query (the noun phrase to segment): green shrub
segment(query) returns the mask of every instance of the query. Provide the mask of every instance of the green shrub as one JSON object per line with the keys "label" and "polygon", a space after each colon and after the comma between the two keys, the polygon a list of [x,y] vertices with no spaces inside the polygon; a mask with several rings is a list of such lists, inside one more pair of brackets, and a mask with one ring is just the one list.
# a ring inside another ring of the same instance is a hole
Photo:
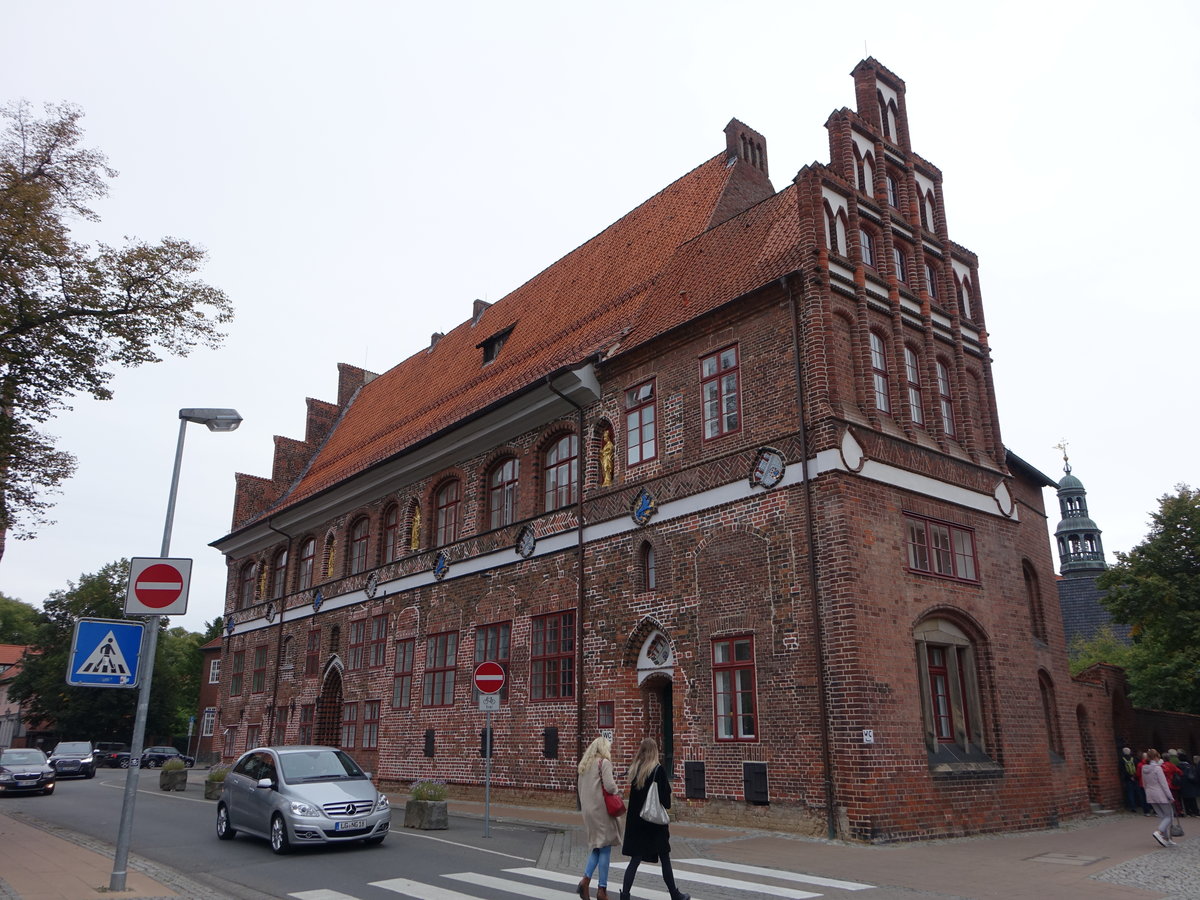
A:
{"label": "green shrub", "polygon": [[422,801],[445,801],[448,796],[448,787],[444,781],[434,780],[423,780],[411,784],[411,799]]}
{"label": "green shrub", "polygon": [[211,768],[206,777],[206,782],[218,783],[222,783],[225,779],[230,769],[226,766],[219,766]]}
{"label": "green shrub", "polygon": [[186,768],[184,761],[180,759],[170,759],[163,763],[162,767],[163,771],[170,772],[182,770]]}

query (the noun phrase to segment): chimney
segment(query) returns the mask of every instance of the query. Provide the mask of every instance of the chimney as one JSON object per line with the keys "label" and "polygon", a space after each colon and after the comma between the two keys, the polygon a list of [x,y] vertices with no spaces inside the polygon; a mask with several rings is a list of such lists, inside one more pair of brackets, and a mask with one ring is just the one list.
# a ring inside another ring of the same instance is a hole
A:
{"label": "chimney", "polygon": [[725,128],[727,140],[727,151],[729,158],[743,160],[769,177],[766,146],[766,138],[734,117]]}
{"label": "chimney", "polygon": [[480,319],[484,311],[493,304],[479,299],[475,299],[473,304],[472,325],[476,324]]}

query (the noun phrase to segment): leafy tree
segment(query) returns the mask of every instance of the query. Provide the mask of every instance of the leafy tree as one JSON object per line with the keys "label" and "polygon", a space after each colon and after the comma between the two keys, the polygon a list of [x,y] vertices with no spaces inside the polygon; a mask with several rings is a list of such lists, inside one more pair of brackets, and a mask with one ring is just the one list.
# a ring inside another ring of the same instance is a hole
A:
{"label": "leafy tree", "polygon": [[57,412],[70,408],[67,400],[78,393],[109,400],[113,365],[131,366],[160,361],[160,354],[185,356],[197,345],[216,347],[224,337],[219,327],[232,319],[232,305],[224,293],[197,278],[206,252],[184,240],[168,237],[154,244],[132,239],[123,248],[99,244],[95,250],[71,238],[70,219],[98,220],[89,203],[107,194],[107,180],[117,176],[100,151],[82,147],[81,110],[69,104],[47,105],[44,118],[35,117],[27,102],[0,107],[5,126],[0,136],[0,503],[0,557],[8,528],[19,538],[32,537],[36,526],[47,523],[48,496],[75,470],[74,456],[53,446],[53,439],[37,429]]}
{"label": "leafy tree", "polygon": [[1103,625],[1090,640],[1086,640],[1080,635],[1076,635],[1068,648],[1070,671],[1073,677],[1090,666],[1099,663],[1107,663],[1129,671],[1131,657],[1136,650],[1121,640],[1114,634],[1110,625]]}
{"label": "leafy tree", "polygon": [[1132,698],[1138,705],[1200,714],[1200,491],[1178,484],[1175,494],[1163,495],[1151,520],[1151,529],[1146,539],[1127,554],[1118,553],[1118,563],[1099,577],[1097,584],[1108,591],[1102,602],[1117,620],[1131,625],[1135,651],[1128,662]]}
{"label": "leafy tree", "polygon": [[31,643],[37,627],[39,616],[39,610],[33,606],[0,593],[0,643],[23,645]]}
{"label": "leafy tree", "polygon": [[[122,619],[130,564],[124,560],[104,566],[98,573],[83,575],[65,591],[56,591],[44,602],[44,612],[32,645],[39,655],[27,657],[23,668],[10,689],[10,698],[25,705],[25,720],[31,726],[46,722],[64,739],[105,739],[128,740],[133,733],[138,690],[67,686],[66,677],[75,622],[82,617]],[[200,655],[196,649],[203,641],[201,635],[188,633],[184,628],[162,628],[167,619],[158,619],[160,630],[146,725],[146,739],[185,734],[187,717],[195,712],[198,699]]]}

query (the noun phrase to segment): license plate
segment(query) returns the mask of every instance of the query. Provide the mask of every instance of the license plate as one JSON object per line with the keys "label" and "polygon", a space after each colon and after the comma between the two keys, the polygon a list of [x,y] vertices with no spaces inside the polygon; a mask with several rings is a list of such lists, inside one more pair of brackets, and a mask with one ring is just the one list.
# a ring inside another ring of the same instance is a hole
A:
{"label": "license plate", "polygon": [[335,822],[335,831],[341,831],[362,829],[366,827],[367,823],[365,819],[358,820]]}

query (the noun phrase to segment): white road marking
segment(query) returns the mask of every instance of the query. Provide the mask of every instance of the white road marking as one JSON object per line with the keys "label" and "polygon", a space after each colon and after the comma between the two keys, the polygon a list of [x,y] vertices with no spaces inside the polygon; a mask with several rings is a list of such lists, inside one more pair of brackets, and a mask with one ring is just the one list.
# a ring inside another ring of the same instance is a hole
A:
{"label": "white road marking", "polygon": [[[821,894],[764,884],[714,876],[696,872],[675,870],[676,879],[686,881],[755,892],[783,898],[787,900],[808,900],[822,896]],[[639,873],[646,870],[661,874],[660,866],[643,863],[638,869]],[[628,863],[613,863],[611,868],[622,870],[627,868]]]}
{"label": "white road marking", "polygon": [[672,861],[674,865],[689,865],[715,868],[728,871],[808,884],[835,889],[851,891],[874,889],[874,885],[827,878],[807,874],[707,859],[682,859]]}
{"label": "white road marking", "polygon": [[[573,875],[532,868],[521,868],[504,870],[511,873],[540,878],[558,883],[576,885],[580,879],[580,875]],[[671,900],[669,893],[664,890],[647,889],[639,885],[636,889],[637,900]],[[620,886],[620,878],[611,880],[608,886],[610,897],[619,892]],[[701,900],[697,896],[691,900]]]}
{"label": "white road marking", "polygon": [[[419,900],[480,900],[474,896],[460,893],[456,891],[402,878],[397,878],[376,882],[372,882],[369,886],[376,887]],[[562,900],[561,894],[556,900]]]}
{"label": "white road marking", "polygon": [[289,897],[296,898],[296,900],[358,900],[355,897],[332,890],[323,889],[311,891],[292,893],[288,894]]}

